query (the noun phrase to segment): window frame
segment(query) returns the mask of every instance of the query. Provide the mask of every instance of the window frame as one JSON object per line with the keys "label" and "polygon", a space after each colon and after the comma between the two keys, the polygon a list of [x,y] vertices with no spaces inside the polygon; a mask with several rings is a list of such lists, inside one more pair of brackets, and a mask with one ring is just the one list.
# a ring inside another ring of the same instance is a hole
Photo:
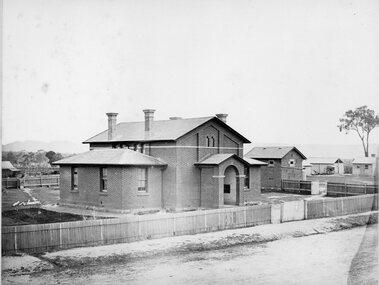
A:
{"label": "window frame", "polygon": [[105,167],[100,167],[100,192],[103,193],[107,193],[108,191],[108,168],[104,166]]}
{"label": "window frame", "polygon": [[290,159],[289,162],[289,167],[295,167],[296,162],[295,159]]}
{"label": "window frame", "polygon": [[79,187],[78,186],[78,177],[79,179],[78,171],[78,167],[76,166],[72,166],[71,169],[71,190],[74,191],[78,191]]}
{"label": "window frame", "polygon": [[137,182],[137,192],[140,193],[148,193],[148,167],[140,167],[136,169],[138,169]]}
{"label": "window frame", "polygon": [[275,165],[275,161],[273,160],[268,160],[268,167],[274,167]]}
{"label": "window frame", "polygon": [[244,169],[244,173],[245,177],[244,186],[245,189],[250,189],[250,178],[249,180],[250,171],[249,167],[245,166]]}

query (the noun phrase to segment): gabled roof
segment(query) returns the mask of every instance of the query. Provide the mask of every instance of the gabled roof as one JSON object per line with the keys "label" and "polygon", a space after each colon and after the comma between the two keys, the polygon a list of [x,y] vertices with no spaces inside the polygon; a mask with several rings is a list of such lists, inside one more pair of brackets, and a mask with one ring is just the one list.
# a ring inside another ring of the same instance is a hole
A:
{"label": "gabled roof", "polygon": [[376,162],[376,157],[358,157],[360,158],[355,158],[352,163],[353,164],[375,164]]}
{"label": "gabled roof", "polygon": [[86,165],[126,165],[143,166],[165,166],[168,164],[163,161],[154,157],[149,156],[132,150],[126,149],[97,149],[86,152],[54,162],[53,164],[62,165],[77,165],[81,164]]}
{"label": "gabled roof", "polygon": [[311,157],[313,158],[308,158],[305,163],[310,164],[328,164],[343,163],[343,162],[340,158],[334,157]]}
{"label": "gabled roof", "polygon": [[280,147],[255,147],[246,154],[245,156],[250,158],[261,159],[281,159],[289,152],[293,150],[295,150],[303,159],[307,159],[306,158],[296,147],[292,146],[282,146],[284,147],[278,146]]}
{"label": "gabled roof", "polygon": [[250,158],[245,159],[240,157],[235,154],[214,154],[210,156],[199,162],[195,163],[195,165],[218,165],[230,158],[232,157],[240,161],[246,165],[246,164],[251,165],[266,165],[268,164],[254,159],[248,159]]}
{"label": "gabled roof", "polygon": [[14,171],[18,171],[19,170],[15,168],[10,161],[2,161],[2,165],[1,163],[2,169],[6,169]]}
{"label": "gabled roof", "polygon": [[[248,139],[244,137],[225,123],[216,117],[203,117],[199,118],[180,119],[172,120],[163,120],[153,121],[151,129],[148,133],[145,130],[145,121],[135,122],[124,122],[117,124],[114,137],[111,141],[114,142],[137,142],[160,141],[174,141],[178,139],[196,128],[201,126],[209,121],[213,120],[227,129],[235,135],[243,140],[244,143],[251,143]],[[83,143],[104,142],[109,142],[108,137],[108,129],[83,142]]]}

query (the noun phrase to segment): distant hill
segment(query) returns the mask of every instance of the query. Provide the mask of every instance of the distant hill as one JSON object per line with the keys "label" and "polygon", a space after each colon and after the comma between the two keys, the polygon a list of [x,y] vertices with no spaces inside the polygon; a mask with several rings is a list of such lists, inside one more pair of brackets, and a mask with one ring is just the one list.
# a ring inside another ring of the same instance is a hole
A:
{"label": "distant hill", "polygon": [[[293,145],[297,147],[306,157],[338,157],[342,159],[350,159],[358,157],[364,157],[363,148],[361,145],[330,145],[308,144],[287,144],[265,143],[254,143],[245,148],[245,153],[251,149],[256,146],[289,146]],[[379,144],[371,144],[369,150],[370,154],[372,153],[378,155]]]}
{"label": "distant hill", "polygon": [[77,143],[68,141],[57,141],[47,142],[27,140],[28,141],[16,141],[2,146],[2,151],[19,151],[23,150],[28,151],[35,152],[39,150],[51,151],[62,153],[80,153],[89,150],[88,146],[81,143]]}

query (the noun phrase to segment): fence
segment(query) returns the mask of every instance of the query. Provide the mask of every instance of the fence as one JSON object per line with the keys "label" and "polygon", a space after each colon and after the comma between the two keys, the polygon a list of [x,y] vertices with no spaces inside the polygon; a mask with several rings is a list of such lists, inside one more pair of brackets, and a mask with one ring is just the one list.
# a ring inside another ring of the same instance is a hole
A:
{"label": "fence", "polygon": [[54,166],[56,167],[18,167],[19,170],[26,175],[34,175],[47,174],[58,173],[59,171],[59,165],[58,167]]}
{"label": "fence", "polygon": [[17,188],[21,186],[28,187],[40,187],[47,186],[51,187],[55,186],[59,186],[60,180],[59,175],[42,175],[38,177],[13,178],[3,178],[2,181],[2,187],[7,188]]}
{"label": "fence", "polygon": [[19,186],[18,181],[20,179],[14,178],[2,178],[2,187],[5,188],[17,188]]}
{"label": "fence", "polygon": [[11,254],[18,251],[27,252],[40,252],[77,247],[129,242],[146,239],[167,237],[179,235],[194,234],[229,229],[238,228],[270,223],[271,221],[271,205],[264,205],[260,206],[251,206],[171,214],[161,214],[141,216],[128,216],[124,218],[47,224],[4,227],[2,229],[2,254]]}
{"label": "fence", "polygon": [[311,193],[312,182],[311,181],[297,180],[282,180],[282,191],[301,194],[310,195]]}
{"label": "fence", "polygon": [[331,198],[327,198],[315,200],[310,200],[306,202],[306,219],[311,219],[344,215],[365,212],[374,210],[378,210],[378,195],[360,195],[362,196],[349,197]]}
{"label": "fence", "polygon": [[332,182],[328,182],[327,185],[327,195],[330,196],[350,196],[359,195],[370,194],[374,194],[378,193],[378,185],[356,184],[336,183]]}

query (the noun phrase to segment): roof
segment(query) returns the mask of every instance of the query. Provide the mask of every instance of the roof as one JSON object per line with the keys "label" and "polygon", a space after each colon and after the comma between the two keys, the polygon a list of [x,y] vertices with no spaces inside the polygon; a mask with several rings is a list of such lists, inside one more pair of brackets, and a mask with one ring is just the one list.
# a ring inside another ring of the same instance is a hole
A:
{"label": "roof", "polygon": [[133,150],[125,149],[97,149],[86,152],[54,162],[53,164],[63,165],[67,164],[68,165],[82,164],[87,165],[115,165],[156,166],[165,166],[168,164],[163,161],[157,158],[146,155]]}
{"label": "roof", "polygon": [[358,157],[353,160],[352,164],[375,164],[376,162],[376,157]]}
{"label": "roof", "polygon": [[[244,143],[251,143],[248,139],[244,137],[225,123],[216,117],[203,117],[199,118],[194,118],[170,120],[161,120],[153,121],[151,130],[148,132],[145,131],[145,121],[135,122],[124,122],[117,124],[114,137],[111,141],[116,142],[121,142],[128,141],[132,142],[145,141],[174,141],[178,139],[196,128],[212,120],[214,120],[221,125],[243,140]],[[104,142],[109,142],[108,137],[108,129],[83,142],[83,143]]]}
{"label": "roof", "polygon": [[10,161],[2,161],[2,169],[8,169],[14,171],[18,171],[18,169],[14,167]]}
{"label": "roof", "polygon": [[248,159],[250,158],[245,159],[240,157],[235,154],[229,154],[231,153],[227,154],[214,154],[210,156],[199,162],[195,163],[197,165],[218,165],[230,158],[233,157],[238,160],[245,164],[254,165],[266,165],[268,164],[254,159]]}
{"label": "roof", "polygon": [[293,150],[295,150],[303,159],[307,159],[306,158],[296,147],[292,146],[280,146],[276,147],[255,147],[246,154],[245,157],[253,158],[258,159],[279,159],[283,158],[286,154]]}
{"label": "roof", "polygon": [[336,157],[311,157],[313,158],[309,158],[304,162],[307,164],[328,164],[343,163],[343,162],[340,158]]}

